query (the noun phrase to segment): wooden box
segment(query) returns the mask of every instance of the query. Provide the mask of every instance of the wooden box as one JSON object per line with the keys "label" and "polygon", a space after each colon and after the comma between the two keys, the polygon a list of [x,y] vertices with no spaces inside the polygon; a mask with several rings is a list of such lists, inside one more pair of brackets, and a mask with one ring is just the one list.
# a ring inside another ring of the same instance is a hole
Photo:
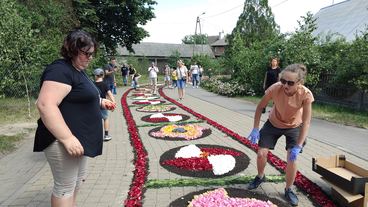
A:
{"label": "wooden box", "polygon": [[365,188],[365,184],[368,183],[368,170],[362,168],[346,160],[344,155],[339,155],[326,158],[312,158],[312,170],[323,176],[324,180],[325,179],[334,185],[349,193],[354,195],[356,194],[360,194],[364,195]]}

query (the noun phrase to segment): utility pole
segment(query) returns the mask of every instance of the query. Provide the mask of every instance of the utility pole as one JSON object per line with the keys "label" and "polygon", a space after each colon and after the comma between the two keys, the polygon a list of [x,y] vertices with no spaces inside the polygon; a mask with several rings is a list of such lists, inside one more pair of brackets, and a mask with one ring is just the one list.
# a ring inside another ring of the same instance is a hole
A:
{"label": "utility pole", "polygon": [[[199,33],[202,38],[201,34],[202,35],[201,29],[200,16],[205,14],[205,12],[203,12],[203,13],[197,16],[196,21],[195,32],[193,38],[194,42],[193,47],[192,57],[193,57],[195,53],[196,39],[195,39],[197,36],[197,29],[199,25]],[[201,42],[202,48],[202,54],[203,52],[203,41]]]}

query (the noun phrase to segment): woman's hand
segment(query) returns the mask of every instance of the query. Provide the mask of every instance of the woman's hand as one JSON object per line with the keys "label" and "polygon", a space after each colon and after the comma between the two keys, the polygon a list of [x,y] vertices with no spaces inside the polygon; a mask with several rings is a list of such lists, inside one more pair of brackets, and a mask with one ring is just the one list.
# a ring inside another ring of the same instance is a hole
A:
{"label": "woman's hand", "polygon": [[116,103],[107,99],[102,99],[101,103],[101,107],[108,110],[114,111],[114,110],[116,107]]}
{"label": "woman's hand", "polygon": [[77,138],[73,136],[67,139],[61,140],[59,140],[64,146],[69,155],[76,157],[82,156],[84,153],[84,149],[83,147]]}

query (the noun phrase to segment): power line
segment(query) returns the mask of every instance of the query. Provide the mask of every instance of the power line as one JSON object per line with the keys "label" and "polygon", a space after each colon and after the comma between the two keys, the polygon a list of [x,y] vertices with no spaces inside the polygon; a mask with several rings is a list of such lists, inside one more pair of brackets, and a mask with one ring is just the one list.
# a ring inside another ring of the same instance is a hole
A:
{"label": "power line", "polygon": [[223,14],[231,11],[238,8],[239,7],[244,5],[244,3],[241,4],[236,6],[230,9],[223,12],[221,12],[217,14],[211,16],[205,17],[203,19],[215,17]]}
{"label": "power line", "polygon": [[287,2],[289,0],[285,0],[275,5],[274,5],[270,7],[274,8],[283,4]]}

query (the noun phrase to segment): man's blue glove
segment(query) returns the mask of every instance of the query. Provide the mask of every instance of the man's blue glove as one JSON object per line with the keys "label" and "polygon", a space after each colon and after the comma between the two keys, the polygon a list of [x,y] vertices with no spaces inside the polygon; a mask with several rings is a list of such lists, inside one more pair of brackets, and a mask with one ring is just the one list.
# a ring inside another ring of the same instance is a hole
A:
{"label": "man's blue glove", "polygon": [[259,133],[259,129],[257,128],[253,128],[249,136],[248,135],[248,139],[252,142],[250,143],[255,144],[258,142],[260,134]]}
{"label": "man's blue glove", "polygon": [[296,160],[298,155],[300,152],[302,148],[301,146],[297,145],[295,146],[290,150],[290,154],[289,159],[290,161],[294,161]]}

